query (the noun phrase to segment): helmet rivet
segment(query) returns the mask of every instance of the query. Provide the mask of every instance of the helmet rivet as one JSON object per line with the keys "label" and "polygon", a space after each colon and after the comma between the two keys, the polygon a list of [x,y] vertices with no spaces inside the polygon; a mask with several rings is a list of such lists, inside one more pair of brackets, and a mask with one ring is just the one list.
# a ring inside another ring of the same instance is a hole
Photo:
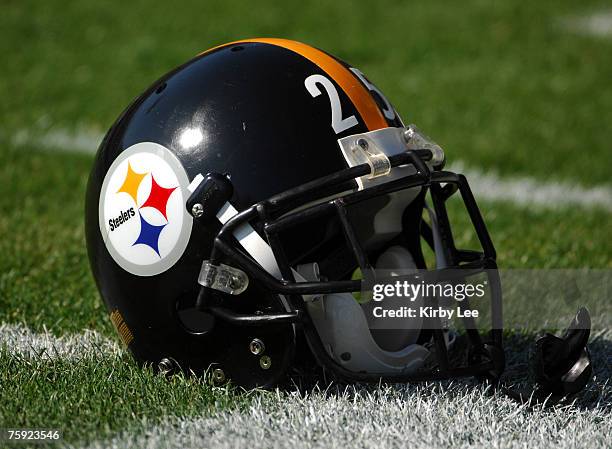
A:
{"label": "helmet rivet", "polygon": [[403,137],[406,143],[409,143],[411,140],[413,136],[414,132],[412,129],[408,128],[403,132]]}
{"label": "helmet rivet", "polygon": [[197,203],[193,205],[192,210],[192,215],[196,218],[198,218],[202,216],[204,211],[203,206],[202,204],[198,203]]}
{"label": "helmet rivet", "polygon": [[361,138],[356,141],[357,145],[363,150],[367,150],[369,147],[367,140]]}
{"label": "helmet rivet", "polygon": [[164,358],[159,361],[158,365],[158,369],[160,373],[167,376],[171,374],[174,370],[175,369],[175,365],[173,361],[168,358]]}
{"label": "helmet rivet", "polygon": [[262,340],[258,339],[259,338],[255,338],[250,342],[249,347],[250,352],[254,355],[258,355],[262,354],[265,350],[265,346]]}
{"label": "helmet rivet", "polygon": [[215,368],[212,373],[212,378],[214,383],[219,384],[224,382],[226,378],[223,370],[219,368]]}
{"label": "helmet rivet", "polygon": [[272,362],[270,357],[266,355],[265,355],[260,358],[260,367],[265,370],[269,369],[271,366]]}

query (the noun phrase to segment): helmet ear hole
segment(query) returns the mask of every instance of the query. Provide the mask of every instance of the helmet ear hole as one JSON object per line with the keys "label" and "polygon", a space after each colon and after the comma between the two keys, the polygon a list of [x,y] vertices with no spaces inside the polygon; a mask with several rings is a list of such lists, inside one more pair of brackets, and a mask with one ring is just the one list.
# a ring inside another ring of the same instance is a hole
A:
{"label": "helmet ear hole", "polygon": [[176,302],[176,317],[182,328],[189,333],[195,335],[202,335],[206,334],[212,330],[215,324],[215,317],[211,314],[200,310],[196,307],[197,291],[193,291],[181,295]]}

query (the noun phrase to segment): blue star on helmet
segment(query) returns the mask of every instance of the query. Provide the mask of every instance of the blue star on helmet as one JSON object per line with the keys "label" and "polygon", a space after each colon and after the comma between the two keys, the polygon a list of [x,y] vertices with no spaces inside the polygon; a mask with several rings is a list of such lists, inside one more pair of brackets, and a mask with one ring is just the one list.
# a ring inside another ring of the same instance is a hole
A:
{"label": "blue star on helmet", "polygon": [[137,239],[132,246],[139,244],[143,244],[148,246],[154,250],[161,259],[158,246],[159,244],[159,236],[166,224],[160,226],[156,226],[149,223],[140,215],[141,226],[140,233]]}

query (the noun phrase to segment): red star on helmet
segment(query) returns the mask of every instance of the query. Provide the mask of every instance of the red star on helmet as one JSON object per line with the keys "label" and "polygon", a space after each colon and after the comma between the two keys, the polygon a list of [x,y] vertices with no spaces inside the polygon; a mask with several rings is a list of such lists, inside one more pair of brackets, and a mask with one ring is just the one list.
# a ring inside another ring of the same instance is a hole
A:
{"label": "red star on helmet", "polygon": [[167,215],[166,211],[168,199],[172,193],[177,187],[170,188],[166,188],[162,187],[157,183],[152,174],[152,179],[151,190],[148,198],[140,208],[148,207],[152,207],[156,209],[167,219]]}

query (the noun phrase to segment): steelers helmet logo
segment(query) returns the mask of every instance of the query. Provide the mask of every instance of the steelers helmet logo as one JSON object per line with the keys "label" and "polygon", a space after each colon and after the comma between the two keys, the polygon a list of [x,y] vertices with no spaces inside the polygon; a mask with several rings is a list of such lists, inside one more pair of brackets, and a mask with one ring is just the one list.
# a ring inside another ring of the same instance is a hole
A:
{"label": "steelers helmet logo", "polygon": [[188,177],[178,159],[166,148],[153,142],[144,142],[133,145],[121,153],[111,166],[105,177],[101,191],[99,205],[99,225],[106,246],[113,259],[126,271],[141,276],[151,276],[164,272],[176,263],[183,253],[187,245],[191,231],[192,221],[184,206],[187,195]]}

